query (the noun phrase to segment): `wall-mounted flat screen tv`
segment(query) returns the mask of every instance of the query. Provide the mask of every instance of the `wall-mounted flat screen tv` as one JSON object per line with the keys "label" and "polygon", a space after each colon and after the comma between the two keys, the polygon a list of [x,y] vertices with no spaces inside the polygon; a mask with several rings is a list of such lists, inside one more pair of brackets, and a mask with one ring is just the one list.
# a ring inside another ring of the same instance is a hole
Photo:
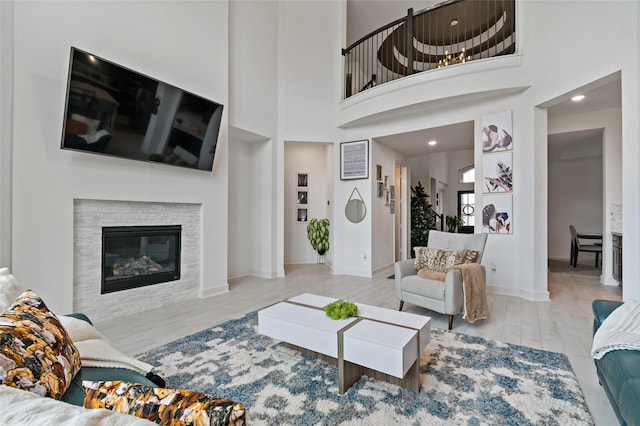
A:
{"label": "wall-mounted flat screen tv", "polygon": [[68,78],[61,148],[96,153],[137,160],[164,163],[212,172],[223,109],[223,105],[134,71],[72,46]]}

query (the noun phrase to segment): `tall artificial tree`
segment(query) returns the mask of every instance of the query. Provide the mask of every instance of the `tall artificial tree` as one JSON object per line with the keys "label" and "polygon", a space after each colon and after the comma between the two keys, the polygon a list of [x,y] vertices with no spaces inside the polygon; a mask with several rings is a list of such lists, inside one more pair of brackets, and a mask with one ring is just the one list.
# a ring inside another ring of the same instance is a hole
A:
{"label": "tall artificial tree", "polygon": [[428,231],[436,228],[435,212],[428,200],[429,196],[426,192],[420,181],[418,181],[417,185],[411,188],[411,244],[412,248],[420,246],[427,246],[428,236]]}

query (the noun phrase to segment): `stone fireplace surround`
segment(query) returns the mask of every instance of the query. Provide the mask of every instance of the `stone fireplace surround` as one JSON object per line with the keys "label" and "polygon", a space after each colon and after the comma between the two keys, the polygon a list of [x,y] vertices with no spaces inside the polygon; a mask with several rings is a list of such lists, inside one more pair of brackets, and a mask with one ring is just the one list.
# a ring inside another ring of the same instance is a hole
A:
{"label": "stone fireplace surround", "polygon": [[[181,301],[197,299],[201,278],[201,204],[78,199],[74,201],[74,262],[73,311],[87,314],[93,321],[103,321],[116,317],[154,309]],[[182,225],[181,277],[179,280],[105,294],[101,294],[100,284],[101,280],[102,226],[139,226],[142,225]]]}

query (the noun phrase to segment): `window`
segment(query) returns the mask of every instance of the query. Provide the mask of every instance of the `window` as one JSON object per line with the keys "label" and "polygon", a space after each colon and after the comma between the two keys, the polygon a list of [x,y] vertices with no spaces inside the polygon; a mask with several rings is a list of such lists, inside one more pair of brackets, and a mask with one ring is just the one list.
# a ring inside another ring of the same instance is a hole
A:
{"label": "window", "polygon": [[475,169],[474,165],[469,165],[469,166],[459,169],[458,174],[459,183],[474,183],[475,181]]}
{"label": "window", "polygon": [[475,217],[475,195],[473,191],[458,191],[458,216],[463,220],[464,224],[461,228],[459,228],[458,232],[463,233],[474,233]]}

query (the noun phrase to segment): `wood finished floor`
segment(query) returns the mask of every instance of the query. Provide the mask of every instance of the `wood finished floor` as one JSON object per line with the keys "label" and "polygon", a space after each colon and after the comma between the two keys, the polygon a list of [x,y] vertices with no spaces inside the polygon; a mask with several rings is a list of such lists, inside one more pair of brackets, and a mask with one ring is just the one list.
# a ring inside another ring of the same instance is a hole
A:
{"label": "wood finished floor", "polygon": [[[396,309],[399,303],[394,291],[394,280],[386,278],[391,272],[368,278],[331,274],[327,265],[287,265],[285,278],[267,279],[248,277],[231,280],[229,293],[205,299],[177,304],[99,323],[95,326],[104,333],[115,347],[129,355],[135,355],[174,340],[285,299],[305,292],[358,301],[367,304]],[[590,353],[592,338],[592,319],[591,303],[595,298],[621,300],[620,287],[602,286],[596,276],[574,274],[570,271],[549,274],[550,301],[532,302],[515,297],[489,294],[490,318],[470,324],[458,316],[454,323],[454,332],[462,333],[566,354],[579,380],[589,408],[598,426],[618,424],[608,400],[597,379]],[[446,329],[447,317],[410,304],[405,304],[404,311],[432,316],[432,327]]]}

